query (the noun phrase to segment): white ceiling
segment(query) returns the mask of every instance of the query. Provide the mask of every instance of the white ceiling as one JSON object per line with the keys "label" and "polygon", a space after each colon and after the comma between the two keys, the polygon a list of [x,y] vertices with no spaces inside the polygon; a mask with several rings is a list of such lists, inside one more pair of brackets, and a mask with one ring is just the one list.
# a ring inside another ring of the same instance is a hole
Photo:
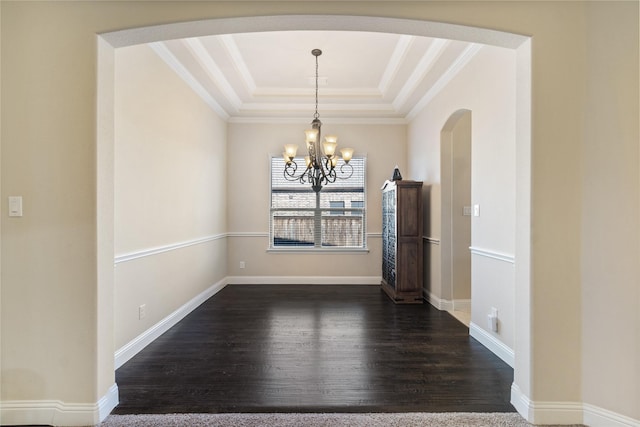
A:
{"label": "white ceiling", "polygon": [[319,114],[322,121],[343,122],[404,123],[411,119],[468,61],[479,49],[481,45],[458,41],[396,34],[348,31],[278,31],[270,32],[209,36],[152,43],[151,47],[221,116],[232,122],[312,119],[315,106],[315,59],[310,50],[320,48],[324,53],[319,57]]}

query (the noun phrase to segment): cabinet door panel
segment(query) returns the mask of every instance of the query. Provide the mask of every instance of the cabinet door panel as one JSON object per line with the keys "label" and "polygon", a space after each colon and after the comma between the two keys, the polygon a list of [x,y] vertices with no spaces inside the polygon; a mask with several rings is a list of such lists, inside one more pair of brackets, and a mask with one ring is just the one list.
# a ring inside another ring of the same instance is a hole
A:
{"label": "cabinet door panel", "polygon": [[401,188],[398,200],[400,205],[397,211],[398,219],[398,234],[401,236],[417,236],[421,227],[422,222],[420,205],[421,203],[421,192],[419,187],[411,187],[409,188]]}
{"label": "cabinet door panel", "polygon": [[396,288],[399,292],[406,291],[414,291],[421,288],[417,274],[420,253],[418,243],[415,239],[410,239],[403,241],[403,239],[398,243],[397,270],[403,273],[397,276]]}

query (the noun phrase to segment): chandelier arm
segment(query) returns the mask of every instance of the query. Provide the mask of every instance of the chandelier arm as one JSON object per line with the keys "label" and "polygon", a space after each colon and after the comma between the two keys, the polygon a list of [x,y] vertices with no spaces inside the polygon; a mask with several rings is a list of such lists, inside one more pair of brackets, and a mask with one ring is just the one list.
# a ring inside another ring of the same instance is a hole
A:
{"label": "chandelier arm", "polygon": [[291,163],[286,163],[284,169],[284,178],[290,181],[294,181],[298,179],[299,178],[295,176],[295,174],[297,170],[297,163],[294,161],[289,162]]}
{"label": "chandelier arm", "polygon": [[345,163],[341,165],[340,170],[341,173],[348,173],[344,170],[347,165],[349,170],[348,172],[349,174],[348,175],[344,177],[340,177],[340,179],[348,179],[352,177],[354,172],[354,169],[352,165],[348,163]]}
{"label": "chandelier arm", "polygon": [[327,175],[326,176],[327,182],[329,183],[333,183],[336,181],[337,175],[337,174],[334,168],[329,170]]}
{"label": "chandelier arm", "polygon": [[336,176],[335,169],[336,168],[332,167],[331,160],[327,158],[324,158],[321,167],[322,176],[325,183],[331,183],[335,182]]}
{"label": "chandelier arm", "polygon": [[310,166],[307,166],[307,168],[300,175],[299,179],[301,184],[311,183],[312,182],[311,177],[311,171],[314,169]]}
{"label": "chandelier arm", "polygon": [[301,184],[305,184],[309,181],[307,181],[308,175],[307,177],[308,171],[308,169],[306,169],[300,176],[298,179]]}
{"label": "chandelier arm", "polygon": [[322,179],[322,175],[314,176],[315,169],[311,165],[306,168],[300,175],[296,175],[295,173],[297,169],[297,163],[294,161],[290,161],[293,166],[285,164],[284,172],[284,176],[286,180],[291,181],[299,181],[301,184],[312,183],[319,179]]}

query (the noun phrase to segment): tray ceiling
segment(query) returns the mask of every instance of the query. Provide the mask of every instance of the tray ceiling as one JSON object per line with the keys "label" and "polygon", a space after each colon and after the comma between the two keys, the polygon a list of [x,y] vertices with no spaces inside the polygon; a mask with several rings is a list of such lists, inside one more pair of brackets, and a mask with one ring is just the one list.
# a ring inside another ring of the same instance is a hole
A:
{"label": "tray ceiling", "polygon": [[157,42],[149,44],[216,112],[229,121],[275,121],[311,119],[315,106],[315,59],[311,53],[311,49],[318,48],[324,52],[319,58],[319,112],[322,120],[349,122],[359,121],[404,123],[419,111],[469,60],[479,49],[481,45],[458,41],[397,34],[348,31],[278,31],[272,32],[222,35]]}

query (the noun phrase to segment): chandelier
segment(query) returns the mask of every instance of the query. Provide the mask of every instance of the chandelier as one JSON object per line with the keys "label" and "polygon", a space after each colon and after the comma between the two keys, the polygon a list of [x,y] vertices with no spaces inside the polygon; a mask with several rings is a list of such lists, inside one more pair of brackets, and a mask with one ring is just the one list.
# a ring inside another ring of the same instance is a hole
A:
{"label": "chandelier", "polygon": [[311,129],[305,131],[305,138],[308,154],[305,158],[306,168],[300,175],[296,175],[298,164],[294,161],[298,148],[297,144],[284,144],[283,158],[285,162],[284,175],[288,181],[298,181],[302,184],[310,183],[312,188],[316,193],[320,191],[324,185],[335,182],[337,178],[348,179],[353,175],[353,166],[349,164],[353,154],[353,149],[349,148],[341,149],[343,163],[337,168],[340,157],[335,154],[337,146],[337,136],[333,135],[326,136],[324,142],[320,145],[322,124],[319,119],[318,106],[318,58],[323,52],[319,49],[313,49],[311,52],[316,61],[315,88],[315,111],[311,125]]}

